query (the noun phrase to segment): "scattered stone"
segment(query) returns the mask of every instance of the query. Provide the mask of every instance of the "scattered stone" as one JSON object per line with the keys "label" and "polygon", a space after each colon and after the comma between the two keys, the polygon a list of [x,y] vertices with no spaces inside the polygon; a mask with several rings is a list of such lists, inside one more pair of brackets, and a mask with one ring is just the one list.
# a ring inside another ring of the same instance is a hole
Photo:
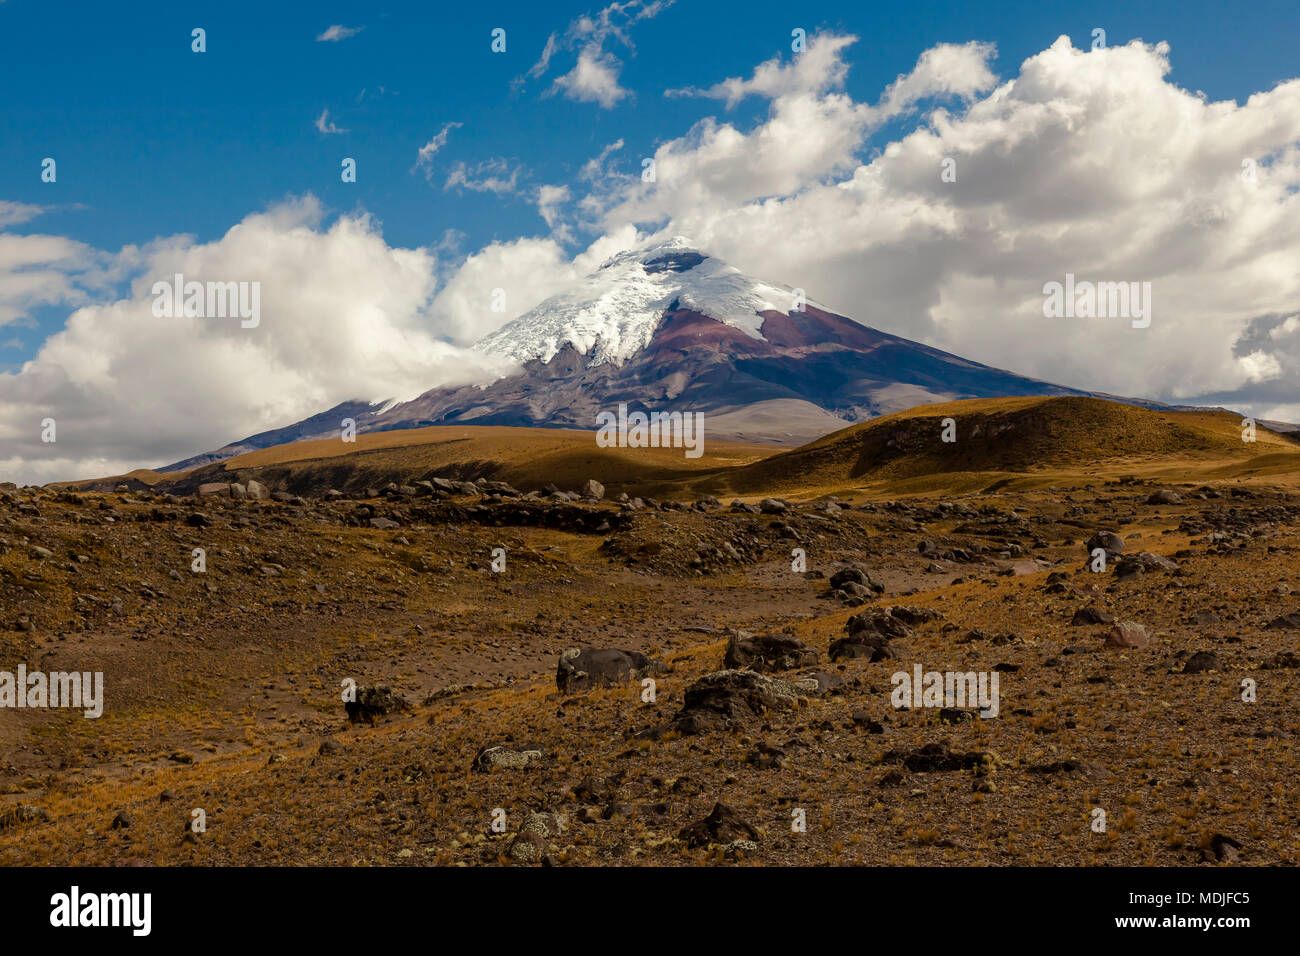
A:
{"label": "scattered stone", "polygon": [[538,745],[529,744],[520,746],[510,745],[492,745],[484,747],[476,754],[472,765],[474,770],[484,772],[502,769],[522,769],[542,764],[547,758],[546,751]]}
{"label": "scattered stone", "polygon": [[1239,863],[1241,857],[1240,850],[1244,847],[1241,843],[1232,837],[1219,833],[1215,833],[1204,842],[1201,848],[1202,862]]}
{"label": "scattered stone", "polygon": [[736,810],[718,801],[708,817],[682,828],[678,837],[692,848],[731,844],[736,840],[758,841],[758,832]]}
{"label": "scattered stone", "polygon": [[375,724],[376,718],[395,713],[408,711],[410,707],[409,703],[386,686],[381,685],[357,688],[356,700],[345,702],[345,709],[350,723],[354,724],[363,721],[372,726]]}
{"label": "scattered stone", "polygon": [[875,635],[891,639],[899,639],[909,637],[912,630],[904,617],[912,616],[909,612],[913,612],[917,609],[903,609],[904,615],[894,615],[897,608],[887,607],[873,607],[851,617],[846,621],[845,630],[850,637],[857,637]]}
{"label": "scattered stone", "polygon": [[1115,620],[1114,614],[1093,606],[1077,609],[1070,623],[1073,626],[1079,626],[1113,624]]}
{"label": "scattered stone", "polygon": [[1146,629],[1143,625],[1129,621],[1117,623],[1108,633],[1105,643],[1106,648],[1139,649],[1147,647],[1150,643],[1150,638]]}
{"label": "scattered stone", "polygon": [[990,765],[993,761],[992,755],[986,752],[953,752],[946,743],[931,743],[913,750],[891,750],[882,757],[882,763],[900,763],[910,772],[946,772],[973,769]]}
{"label": "scattered stone", "polygon": [[724,656],[723,665],[726,669],[747,668],[763,672],[785,671],[818,663],[818,652],[796,637],[780,634],[753,635],[744,631],[735,631],[729,639]]}
{"label": "scattered stone", "polygon": [[665,664],[636,651],[616,649],[573,649],[565,650],[559,659],[556,674],[557,689],[563,694],[576,694],[597,686],[610,686],[620,683],[639,680],[648,675],[663,672]]}
{"label": "scattered stone", "polygon": [[884,592],[884,586],[874,581],[866,571],[857,565],[851,565],[833,572],[829,580],[831,590],[839,590],[844,589],[846,585],[852,584],[860,586],[866,589],[868,593],[880,594]]}
{"label": "scattered stone", "polygon": [[1191,674],[1222,670],[1221,664],[1216,654],[1202,651],[1193,654],[1185,661],[1182,673]]}
{"label": "scattered stone", "polygon": [[723,670],[703,676],[686,689],[683,706],[669,723],[638,734],[640,739],[655,739],[670,731],[690,735],[717,729],[725,729],[763,715],[768,711],[782,711],[797,708],[809,696],[809,681],[790,682],[747,670]]}
{"label": "scattered stone", "polygon": [[1110,778],[1111,774],[1102,764],[1092,761],[1069,758],[1042,765],[1032,766],[1027,769],[1031,772],[1047,775],[1065,774],[1070,775],[1077,775],[1086,779],[1096,781],[1103,781]]}
{"label": "scattered stone", "polygon": [[1114,557],[1125,552],[1125,540],[1114,532],[1098,531],[1086,540],[1085,545],[1089,557],[1099,548],[1106,552],[1106,558],[1109,563]]}
{"label": "scattered stone", "polygon": [[1169,558],[1149,552],[1140,552],[1132,555],[1124,555],[1115,566],[1115,574],[1118,579],[1125,579],[1141,574],[1162,570],[1170,571],[1178,569],[1178,563]]}

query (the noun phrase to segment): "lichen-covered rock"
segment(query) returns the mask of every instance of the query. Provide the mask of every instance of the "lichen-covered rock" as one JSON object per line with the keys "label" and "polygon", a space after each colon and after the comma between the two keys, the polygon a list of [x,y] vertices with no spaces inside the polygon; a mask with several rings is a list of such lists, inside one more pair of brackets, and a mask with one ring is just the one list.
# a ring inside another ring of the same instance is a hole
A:
{"label": "lichen-covered rock", "polygon": [[514,745],[502,745],[487,745],[477,753],[473,762],[473,769],[483,772],[501,769],[523,769],[540,764],[548,758],[544,748],[536,744]]}
{"label": "lichen-covered rock", "polygon": [[553,813],[534,812],[528,815],[512,840],[507,850],[507,857],[512,861],[518,863],[538,863],[543,861],[550,851],[549,840],[558,837],[562,829],[559,818]]}

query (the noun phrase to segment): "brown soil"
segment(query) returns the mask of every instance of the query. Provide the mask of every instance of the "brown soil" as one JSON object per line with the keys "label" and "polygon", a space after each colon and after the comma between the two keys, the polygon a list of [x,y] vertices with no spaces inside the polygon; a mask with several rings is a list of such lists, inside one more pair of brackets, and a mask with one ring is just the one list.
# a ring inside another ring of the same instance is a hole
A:
{"label": "brown soil", "polygon": [[[1300,861],[1300,811],[1294,798],[1300,719],[1300,595],[1300,502],[1292,466],[1245,477],[1236,449],[1178,447],[1155,462],[1113,461],[1089,477],[1068,466],[990,491],[962,474],[951,489],[900,495],[858,488],[828,510],[813,486],[783,514],[752,514],[723,505],[686,509],[461,497],[282,502],[30,489],[0,493],[0,669],[104,671],[104,716],[94,721],[68,710],[0,709],[0,802],[40,807],[49,815],[0,829],[0,864],[491,864],[507,861],[514,834],[532,811],[558,814],[564,827],[542,840],[547,861],[558,864],[1188,864],[1293,865]],[[641,735],[673,719],[694,681],[720,670],[729,629],[795,635],[819,652],[819,668],[845,680],[841,691],[693,735]],[[936,708],[895,709],[890,676],[917,663],[927,671],[999,671],[999,716],[946,723]],[[666,663],[650,703],[636,682],[560,697],[554,679],[557,657],[569,647],[639,650]],[[940,612],[894,642],[895,659],[828,661],[828,649],[863,608],[905,605]],[[1178,563],[1130,577],[1086,569],[1084,539],[1102,529],[1125,537],[1126,553],[1153,552]],[[751,843],[692,847],[679,835],[723,802],[755,829]],[[392,688],[411,709],[349,725],[340,695],[344,679]],[[1087,606],[1145,626],[1151,642],[1141,650],[1104,647],[1109,625],[1070,623]],[[829,576],[851,561],[885,588],[859,607],[830,596]],[[485,745],[540,745],[543,762],[482,773],[471,766]],[[979,756],[953,769],[923,770],[930,745]],[[1215,670],[1183,673],[1195,653],[1213,652]],[[187,832],[193,809],[206,811],[206,833]],[[207,549],[207,573],[190,571],[194,547]],[[806,551],[809,574],[790,570],[793,549]],[[1158,489],[1175,490],[1179,503],[1148,504]],[[807,832],[791,832],[792,811],[803,809]],[[506,571],[490,570],[496,547],[506,549]],[[1106,811],[1106,832],[1093,832],[1094,807]],[[1175,458],[1195,480],[1167,478]],[[492,831],[495,809],[505,810],[505,833]],[[1241,844],[1222,857],[1217,833]],[[386,531],[369,526],[371,516],[398,522]]]}

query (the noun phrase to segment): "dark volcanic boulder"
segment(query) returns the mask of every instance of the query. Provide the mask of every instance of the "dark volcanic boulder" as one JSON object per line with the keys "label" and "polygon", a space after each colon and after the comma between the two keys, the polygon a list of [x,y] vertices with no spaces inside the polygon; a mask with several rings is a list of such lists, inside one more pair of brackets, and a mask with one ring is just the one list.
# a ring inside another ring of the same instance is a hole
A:
{"label": "dark volcanic boulder", "polygon": [[1114,615],[1106,611],[1093,606],[1089,606],[1076,611],[1070,623],[1074,626],[1081,626],[1101,624],[1112,624],[1115,620]]}
{"label": "dark volcanic boulder", "polygon": [[409,710],[409,703],[386,686],[368,686],[357,689],[356,700],[345,702],[345,709],[350,722],[355,723],[362,721],[373,725],[378,717]]}
{"label": "dark volcanic boulder", "polygon": [[1163,489],[1155,492],[1147,498],[1147,504],[1152,505],[1172,505],[1181,503],[1182,500],[1179,494],[1169,489]]}
{"label": "dark volcanic boulder", "polygon": [[882,635],[864,634],[859,636],[842,638],[831,643],[829,650],[829,655],[832,662],[837,662],[842,660],[863,658],[873,661],[900,658],[899,652]]}
{"label": "dark volcanic boulder", "polygon": [[712,844],[729,844],[739,840],[757,841],[758,832],[734,809],[718,801],[708,817],[685,827],[680,831],[679,838],[690,847],[703,847]]}
{"label": "dark volcanic boulder", "polygon": [[876,594],[883,593],[884,587],[872,579],[868,573],[857,565],[851,565],[833,573],[829,580],[831,590],[843,589],[846,585],[853,584],[863,587],[868,591]]}
{"label": "dark volcanic boulder", "polygon": [[1146,573],[1162,570],[1167,571],[1177,570],[1178,564],[1172,559],[1149,552],[1141,552],[1122,557],[1115,567],[1115,574],[1118,579],[1123,579]]}
{"label": "dark volcanic boulder", "polygon": [[872,607],[848,619],[845,626],[848,635],[831,643],[829,653],[832,661],[847,659],[866,658],[872,661],[898,658],[898,653],[890,643],[891,639],[905,638],[912,633],[908,620],[919,622],[939,616],[937,612],[922,608],[908,607]]}
{"label": "dark volcanic boulder", "polygon": [[891,618],[908,626],[914,627],[926,622],[942,618],[940,612],[930,608],[900,605],[891,607],[887,609]]}
{"label": "dark volcanic boulder", "polygon": [[1107,561],[1112,561],[1114,557],[1124,552],[1125,548],[1125,543],[1123,538],[1112,532],[1098,531],[1086,540],[1085,547],[1090,557],[1098,547],[1106,551]]}
{"label": "dark volcanic boulder", "polygon": [[[876,635],[891,639],[900,639],[911,635],[911,628],[901,616],[896,616],[894,612],[900,609],[892,608],[872,607],[849,618],[844,628],[850,637]],[[903,609],[905,614],[916,609]]]}
{"label": "dark volcanic boulder", "polygon": [[882,756],[882,763],[900,763],[908,770],[914,772],[948,772],[978,768],[986,766],[993,761],[992,755],[984,752],[954,752],[944,743],[931,743],[913,750],[891,750]]}
{"label": "dark volcanic boulder", "polygon": [[636,734],[637,739],[657,739],[669,732],[691,735],[714,730],[726,729],[760,717],[768,711],[781,711],[795,709],[807,698],[822,693],[824,683],[813,676],[784,680],[747,670],[723,670],[706,675],[689,686],[685,692],[683,705],[671,721]]}
{"label": "dark volcanic boulder", "polygon": [[647,675],[661,672],[664,668],[663,663],[638,652],[611,648],[607,649],[568,649],[560,658],[557,665],[556,679],[557,689],[563,694],[579,693],[596,686],[609,686],[630,681],[638,680]]}
{"label": "dark volcanic boulder", "polygon": [[1222,666],[1215,652],[1195,652],[1186,660],[1182,673],[1191,674],[1222,670]]}
{"label": "dark volcanic boulder", "polygon": [[727,644],[723,664],[726,669],[748,668],[756,671],[769,672],[781,671],[818,664],[818,652],[797,638],[781,634],[753,635],[743,631],[733,633]]}

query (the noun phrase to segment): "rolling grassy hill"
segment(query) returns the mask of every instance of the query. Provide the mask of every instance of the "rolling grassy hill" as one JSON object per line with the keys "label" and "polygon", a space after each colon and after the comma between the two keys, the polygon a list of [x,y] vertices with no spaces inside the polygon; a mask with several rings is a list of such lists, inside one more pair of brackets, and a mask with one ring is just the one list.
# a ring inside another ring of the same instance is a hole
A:
{"label": "rolling grassy hill", "polygon": [[[1254,443],[1243,442],[1240,416],[1225,412],[1161,412],[1093,398],[1060,397],[1018,397],[925,405],[847,428],[796,449],[692,482],[692,487],[716,494],[816,494],[858,489],[895,493],[982,490],[994,484],[1027,486],[1080,481],[1105,475],[1131,474],[1185,480],[1300,473],[1300,441],[1259,428]],[[955,423],[955,442],[942,440],[946,419]]]}
{"label": "rolling grassy hill", "polygon": [[[575,490],[590,477],[603,482],[609,491],[672,498],[780,495],[802,497],[845,492],[892,494],[981,491],[996,488],[1083,483],[1103,476],[1138,475],[1171,481],[1300,476],[1300,439],[1258,428],[1255,443],[1243,442],[1241,417],[1227,412],[1159,411],[1087,397],[1010,397],[925,405],[843,429],[791,451],[777,453],[777,446],[710,441],[706,437],[703,456],[690,460],[677,448],[600,448],[589,431],[499,426],[441,426],[361,434],[353,444],[334,439],[294,442],[255,451],[175,475],[143,471],[119,478],[77,483],[81,487],[108,487],[125,480],[188,494],[204,482],[255,479],[270,487],[310,496],[334,488],[354,495],[385,484],[435,476],[506,481],[526,492],[550,484]],[[954,442],[941,440],[951,418]]]}

